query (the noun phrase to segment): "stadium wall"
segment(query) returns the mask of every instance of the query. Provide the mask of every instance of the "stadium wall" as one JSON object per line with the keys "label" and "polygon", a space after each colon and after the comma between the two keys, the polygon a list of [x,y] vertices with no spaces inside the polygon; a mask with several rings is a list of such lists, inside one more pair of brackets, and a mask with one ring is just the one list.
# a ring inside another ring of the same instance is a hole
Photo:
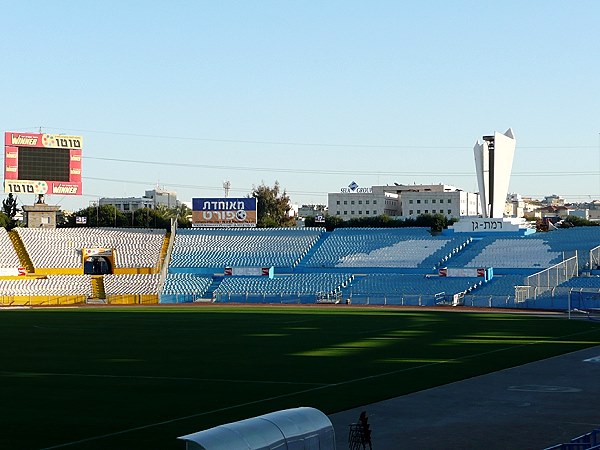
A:
{"label": "stadium wall", "polygon": [[86,297],[82,295],[72,295],[68,296],[0,296],[0,306],[59,306],[80,304],[84,304],[86,301]]}
{"label": "stadium wall", "polygon": [[[331,273],[346,273],[351,272],[356,275],[382,273],[388,273],[401,275],[404,274],[433,274],[437,275],[437,268],[433,267],[429,269],[423,268],[411,268],[367,267],[362,268],[360,267],[335,267],[331,268],[329,267],[325,268],[313,267],[302,267],[294,270],[294,273],[324,273],[322,272]],[[279,275],[281,272],[277,272]]]}
{"label": "stadium wall", "polygon": [[[84,274],[84,267],[78,268],[35,268],[35,275],[80,275]],[[117,275],[130,274],[151,274],[156,273],[156,269],[147,267],[131,268],[123,268],[115,267],[113,270],[113,274]]]}
{"label": "stadium wall", "polygon": [[145,304],[158,304],[158,294],[150,294],[136,295],[130,294],[128,295],[106,295],[106,303],[114,305],[122,305]]}
{"label": "stadium wall", "polygon": [[38,275],[83,275],[84,271],[83,267],[79,268],[35,268],[35,274]]}
{"label": "stadium wall", "polygon": [[156,272],[158,271],[153,268],[147,267],[133,267],[122,268],[117,267],[113,268],[113,274],[117,275],[130,274],[153,274],[158,273]]}

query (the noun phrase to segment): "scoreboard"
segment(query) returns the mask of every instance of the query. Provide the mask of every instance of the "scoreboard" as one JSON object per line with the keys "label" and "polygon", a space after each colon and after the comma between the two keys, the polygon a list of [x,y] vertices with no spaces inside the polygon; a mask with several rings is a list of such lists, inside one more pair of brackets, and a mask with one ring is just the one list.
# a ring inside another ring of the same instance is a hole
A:
{"label": "scoreboard", "polygon": [[83,141],[81,136],[73,136],[27,133],[5,132],[5,141],[4,192],[16,194],[33,194],[82,195],[81,171],[82,147]]}

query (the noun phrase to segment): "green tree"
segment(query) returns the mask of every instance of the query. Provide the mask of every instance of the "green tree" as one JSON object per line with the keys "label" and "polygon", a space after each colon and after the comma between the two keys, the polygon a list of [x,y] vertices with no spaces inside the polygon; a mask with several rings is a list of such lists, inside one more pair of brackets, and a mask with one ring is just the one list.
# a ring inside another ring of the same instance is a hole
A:
{"label": "green tree", "polygon": [[66,227],[82,226],[76,222],[76,217],[86,217],[86,224],[83,226],[96,227],[108,227],[129,228],[133,227],[140,228],[163,228],[170,231],[171,219],[165,210],[157,210],[149,208],[141,208],[134,211],[120,211],[112,205],[101,205],[99,206],[92,206],[77,211],[66,219],[64,225]]}
{"label": "green tree", "polygon": [[0,227],[7,228],[7,229],[10,228],[11,222],[11,218],[3,212],[0,212]]}
{"label": "green tree", "polygon": [[567,227],[568,226],[578,227],[583,226],[596,226],[600,225],[598,222],[591,221],[583,218],[572,215],[569,215],[562,221],[568,223]]}
{"label": "green tree", "polygon": [[257,199],[257,226],[265,228],[274,227],[289,227],[295,224],[294,218],[289,215],[291,209],[290,200],[285,191],[281,192],[280,184],[276,181],[273,187],[269,187],[263,183],[259,186],[253,189],[251,196]]}
{"label": "green tree", "polygon": [[177,221],[178,227],[183,227],[187,228],[191,227],[191,223],[192,209],[182,202],[177,209]]}
{"label": "green tree", "polygon": [[171,218],[166,214],[164,210],[148,208],[142,208],[135,210],[133,223],[135,227],[142,228],[163,228],[169,230],[170,228]]}
{"label": "green tree", "polygon": [[341,217],[335,216],[331,216],[325,215],[325,224],[321,223],[315,223],[315,217],[309,216],[305,218],[305,227],[325,227],[326,231],[331,231],[336,228],[340,228],[344,227],[345,222]]}
{"label": "green tree", "polygon": [[187,228],[191,227],[191,219],[192,211],[186,204],[182,203],[176,207],[171,208],[167,208],[161,205],[157,210],[162,214],[164,218],[170,219],[175,218],[177,221],[177,226],[180,228]]}
{"label": "green tree", "polygon": [[431,231],[438,232],[442,231],[442,229],[447,228],[448,225],[453,222],[448,220],[445,215],[437,213],[438,214],[422,214],[417,217],[415,223],[416,226],[425,227],[430,227]]}
{"label": "green tree", "polygon": [[9,193],[6,199],[3,200],[2,205],[2,212],[8,219],[8,224],[3,227],[9,229],[14,228],[17,224],[17,220],[15,220],[16,214],[22,210],[18,207],[17,198],[11,193]]}
{"label": "green tree", "polygon": [[17,205],[17,198],[13,196],[10,192],[5,200],[4,198],[2,205],[3,205],[3,212],[9,217],[13,220],[18,212],[22,211]]}
{"label": "green tree", "polygon": [[86,217],[86,226],[93,227],[122,227],[131,226],[131,216],[127,216],[112,205],[101,205],[97,206],[91,206],[80,210],[69,216],[64,225],[68,227],[82,226],[76,223],[76,217]]}
{"label": "green tree", "polygon": [[[345,221],[341,218],[337,216],[326,216],[325,227],[327,231],[331,231],[336,228],[351,227],[363,228],[367,227],[380,228],[420,227],[427,227],[433,232],[438,232],[447,227],[456,221],[455,219],[449,219],[442,214],[423,214],[415,218],[409,218],[398,220],[386,215],[382,215],[373,217],[365,217],[355,218]],[[306,217],[305,226],[315,226],[315,222],[313,217]]]}

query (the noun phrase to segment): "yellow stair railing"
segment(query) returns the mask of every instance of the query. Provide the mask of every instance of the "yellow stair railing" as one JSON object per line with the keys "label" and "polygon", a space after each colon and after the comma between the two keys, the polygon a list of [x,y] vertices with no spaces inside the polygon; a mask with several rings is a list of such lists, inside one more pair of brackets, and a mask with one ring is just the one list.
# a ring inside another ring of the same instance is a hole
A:
{"label": "yellow stair railing", "polygon": [[19,258],[21,264],[26,270],[28,274],[33,274],[35,271],[33,264],[21,239],[17,232],[14,230],[8,232],[9,237],[12,243]]}

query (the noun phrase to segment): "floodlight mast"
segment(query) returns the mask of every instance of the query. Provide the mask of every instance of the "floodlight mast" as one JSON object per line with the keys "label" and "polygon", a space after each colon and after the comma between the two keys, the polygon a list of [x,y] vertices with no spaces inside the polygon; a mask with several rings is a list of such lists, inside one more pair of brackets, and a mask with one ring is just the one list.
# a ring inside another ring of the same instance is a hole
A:
{"label": "floodlight mast", "polygon": [[231,185],[230,181],[229,180],[225,180],[223,183],[224,193],[225,198],[228,198],[229,193]]}

